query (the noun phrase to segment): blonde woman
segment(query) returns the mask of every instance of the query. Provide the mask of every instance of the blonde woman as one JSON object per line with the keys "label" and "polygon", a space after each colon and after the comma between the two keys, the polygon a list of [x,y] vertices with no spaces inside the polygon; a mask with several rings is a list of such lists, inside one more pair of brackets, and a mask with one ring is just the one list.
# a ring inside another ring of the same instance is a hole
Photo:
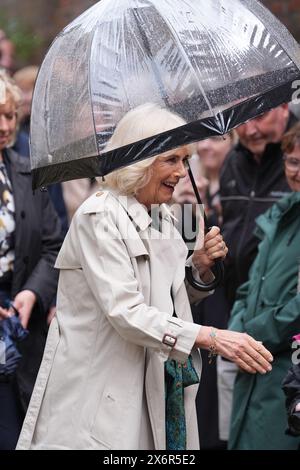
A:
{"label": "blonde woman", "polygon": [[[185,163],[192,150],[187,145],[116,171],[106,178],[106,187],[88,199],[74,215],[70,228],[56,263],[60,273],[57,314],[51,325],[44,359],[18,445],[19,449],[194,449],[199,447],[195,407],[195,401],[201,369],[198,347],[211,348],[213,352],[221,352],[251,373],[268,371],[271,354],[251,337],[227,331],[219,331],[193,324],[185,284],[185,267],[187,248],[175,228],[167,205],[179,180],[186,175]],[[112,149],[184,124],[181,118],[153,104],[146,104],[132,110],[120,121],[107,148]],[[217,227],[204,238],[204,243],[193,255],[195,273],[205,280],[211,277],[210,269],[215,258],[226,255],[227,249]],[[194,298],[199,300],[201,293],[193,292]]]}

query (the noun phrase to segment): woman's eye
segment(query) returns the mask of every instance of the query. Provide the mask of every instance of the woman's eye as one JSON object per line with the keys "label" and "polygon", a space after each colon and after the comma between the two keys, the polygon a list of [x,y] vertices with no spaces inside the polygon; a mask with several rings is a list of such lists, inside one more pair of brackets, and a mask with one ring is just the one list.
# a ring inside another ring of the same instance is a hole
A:
{"label": "woman's eye", "polygon": [[185,166],[183,167],[188,167],[188,162],[189,158],[186,158],[182,159],[175,156],[171,156],[166,160],[169,164],[176,165],[181,162]]}

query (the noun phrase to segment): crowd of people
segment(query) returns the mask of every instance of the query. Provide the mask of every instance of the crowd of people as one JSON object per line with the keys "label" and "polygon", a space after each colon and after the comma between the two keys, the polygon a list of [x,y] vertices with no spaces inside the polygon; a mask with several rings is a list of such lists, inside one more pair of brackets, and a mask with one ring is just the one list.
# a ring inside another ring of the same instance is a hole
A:
{"label": "crowd of people", "polygon": [[[214,137],[167,152],[113,172],[102,182],[86,179],[52,185],[47,192],[31,190],[29,131],[32,94],[39,67],[31,65],[16,71],[13,42],[0,30],[0,444],[0,449],[139,449],[185,450],[201,449],[297,449],[300,445],[300,360],[294,360],[292,345],[300,348],[300,126],[296,115],[284,104],[244,124],[225,136]],[[185,124],[180,116],[148,102],[132,110],[121,119],[105,150],[109,150]],[[192,252],[170,210],[173,203],[182,207],[190,203],[192,216],[200,229]],[[208,295],[194,289],[185,282],[185,266],[191,266],[195,277],[205,283],[212,280],[215,260],[221,258],[225,265],[225,281]],[[194,169],[211,228],[205,235],[195,207],[195,198],[187,173],[187,158]],[[166,240],[165,233],[174,234]]]}

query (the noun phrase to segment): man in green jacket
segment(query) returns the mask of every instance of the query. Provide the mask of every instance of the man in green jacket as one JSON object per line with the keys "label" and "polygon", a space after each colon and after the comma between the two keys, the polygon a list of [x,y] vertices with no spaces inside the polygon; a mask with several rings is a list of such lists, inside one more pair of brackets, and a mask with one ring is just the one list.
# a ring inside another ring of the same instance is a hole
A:
{"label": "man in green jacket", "polygon": [[261,375],[239,372],[235,383],[229,443],[229,449],[297,449],[300,439],[286,435],[285,430],[287,426],[285,410],[285,398],[281,388],[281,383],[291,363],[290,339],[300,330],[300,294],[297,290],[297,286],[300,257],[300,124],[298,123],[283,137],[282,146],[284,156],[285,172],[288,183],[293,192],[275,204],[264,214],[258,217],[256,233],[261,239],[258,254],[252,266],[248,282],[242,285],[238,291],[238,296],[233,308],[228,329],[248,333],[264,344],[274,356],[273,369],[269,374]]}

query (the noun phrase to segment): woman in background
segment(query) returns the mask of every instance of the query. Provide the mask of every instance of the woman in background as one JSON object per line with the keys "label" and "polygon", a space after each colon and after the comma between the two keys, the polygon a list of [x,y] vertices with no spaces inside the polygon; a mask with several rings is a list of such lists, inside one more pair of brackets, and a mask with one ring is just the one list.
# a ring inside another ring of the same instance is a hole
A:
{"label": "woman in background", "polygon": [[[5,450],[14,449],[17,441],[43,353],[47,330],[46,316],[56,292],[58,275],[54,268],[54,263],[62,241],[60,224],[47,193],[37,191],[33,194],[29,161],[19,156],[9,148],[13,145],[16,132],[18,107],[20,103],[20,91],[14,83],[4,72],[0,72],[0,276],[0,317],[5,324],[5,331],[10,322],[14,322],[10,330],[13,338],[15,324],[19,321],[22,327],[29,332],[27,336],[18,346],[19,354],[16,349],[13,364],[8,362],[9,356],[7,350],[1,363],[0,386],[0,449]],[[14,313],[18,312],[18,320]],[[4,326],[0,323],[0,329]]]}
{"label": "woman in background", "polygon": [[233,131],[223,136],[216,136],[208,138],[198,142],[196,146],[197,151],[196,154],[201,163],[203,174],[206,178],[208,182],[205,198],[207,209],[207,215],[211,226],[212,225],[217,225],[221,226],[222,222],[222,211],[219,192],[220,186],[220,176],[223,164],[228,154],[236,142],[236,133]]}
{"label": "woman in background", "polygon": [[234,387],[233,402],[229,445],[230,449],[265,450],[296,450],[300,442],[300,437],[295,438],[285,434],[286,420],[284,405],[284,396],[281,389],[281,384],[291,362],[290,338],[300,331],[300,294],[297,290],[300,248],[300,124],[298,123],[283,136],[282,143],[286,179],[292,192],[272,206],[268,211],[256,219],[256,234],[261,240],[258,254],[251,268],[248,282],[240,287],[231,315],[228,328],[234,331],[243,332],[254,336],[265,344],[274,356],[273,368],[270,374],[255,378],[246,372],[238,372]]}

